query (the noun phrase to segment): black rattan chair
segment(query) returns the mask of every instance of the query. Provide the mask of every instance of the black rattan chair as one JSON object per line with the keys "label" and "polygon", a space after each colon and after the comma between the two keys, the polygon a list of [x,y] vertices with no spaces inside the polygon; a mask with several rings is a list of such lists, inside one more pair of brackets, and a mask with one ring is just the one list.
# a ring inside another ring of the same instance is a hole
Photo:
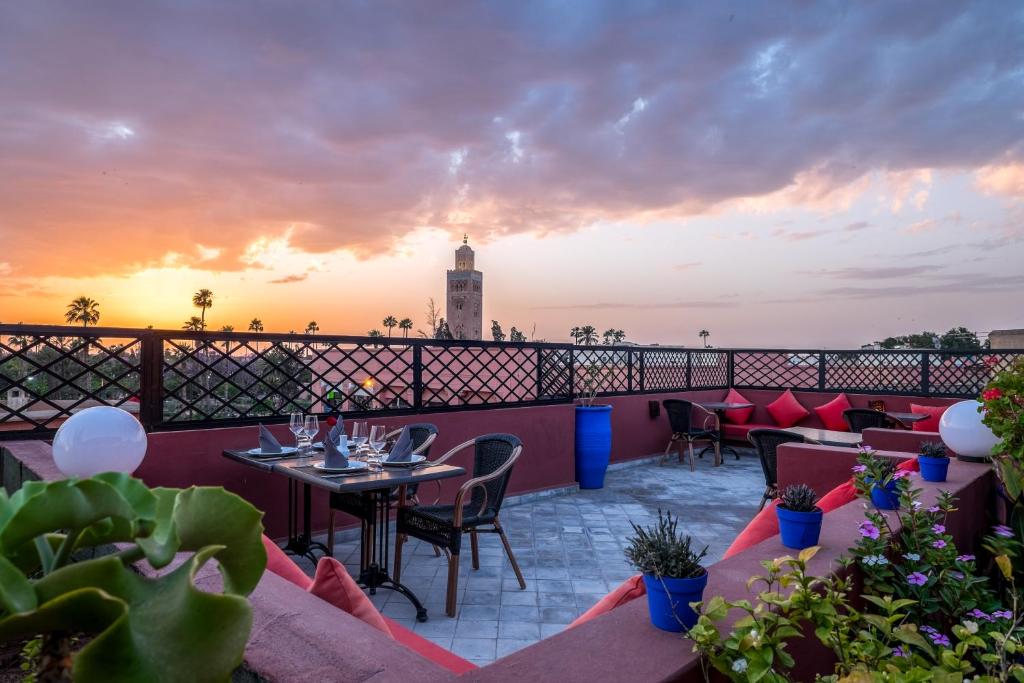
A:
{"label": "black rattan chair", "polygon": [[396,541],[393,576],[396,583],[400,581],[402,546],[407,535],[418,538],[442,549],[448,557],[448,577],[446,601],[446,611],[449,617],[455,617],[459,563],[462,536],[465,531],[470,533],[473,569],[479,569],[478,532],[498,533],[522,589],[526,589],[526,583],[498,517],[513,466],[522,451],[521,441],[515,436],[507,434],[489,434],[464,442],[443,456],[443,461],[471,445],[474,449],[472,478],[463,484],[456,495],[454,504],[419,505],[399,508],[396,526]]}
{"label": "black rattan chair", "polygon": [[860,433],[867,428],[888,428],[892,427],[892,421],[885,413],[868,409],[848,409],[843,412],[843,417],[851,432],[856,433]]}
{"label": "black rattan chair", "polygon": [[[340,493],[332,492],[329,497],[328,546],[333,554],[336,511],[341,511],[356,517],[362,521],[366,533],[366,524],[375,521],[374,503],[370,498],[358,493]],[[438,431],[435,425],[428,423],[417,423],[408,425],[413,446],[413,453],[428,457],[432,443],[437,439]],[[406,488],[407,502],[414,504],[418,503],[417,493],[418,485],[411,485]],[[402,428],[386,434],[385,439],[392,443],[401,434]],[[391,491],[392,498],[397,498],[398,489],[397,487]],[[435,462],[441,463],[445,458]],[[363,547],[369,547],[364,542]]]}
{"label": "black rattan chair", "polygon": [[772,429],[751,429],[747,436],[748,440],[757,450],[765,478],[766,487],[758,510],[762,509],[767,501],[778,497],[777,468],[777,449],[779,445],[786,443],[805,443],[805,438],[801,435],[788,431]]}
{"label": "black rattan chair", "polygon": [[[678,461],[683,462],[683,443],[687,443],[691,472],[695,469],[693,442],[698,441],[709,441],[714,448],[716,465],[722,463],[720,446],[721,436],[717,414],[689,401],[677,399],[666,399],[663,403],[673,433],[659,464],[664,464],[674,446],[678,446]],[[701,413],[701,417],[694,421],[694,409]]]}

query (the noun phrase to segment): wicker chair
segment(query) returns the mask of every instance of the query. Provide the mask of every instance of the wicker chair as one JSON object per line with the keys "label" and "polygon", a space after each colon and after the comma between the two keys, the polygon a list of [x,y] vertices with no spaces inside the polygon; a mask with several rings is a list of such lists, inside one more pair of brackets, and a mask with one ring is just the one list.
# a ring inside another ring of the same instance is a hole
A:
{"label": "wicker chair", "polygon": [[[368,533],[367,524],[375,521],[374,506],[370,499],[358,493],[332,493],[329,498],[328,547],[334,552],[335,518],[336,511],[345,512],[363,521],[363,533]],[[417,423],[408,425],[413,446],[413,453],[428,457],[432,443],[436,440],[438,433],[436,426],[428,423]],[[407,501],[414,504],[418,503],[417,492],[418,485],[411,485],[406,488]],[[394,442],[403,430],[397,429],[387,434],[384,438],[389,442]],[[392,499],[397,498],[398,487],[391,491]],[[362,547],[369,548],[369,543],[362,543]],[[434,464],[442,462],[443,458]]]}
{"label": "wicker chair", "polygon": [[778,497],[777,468],[777,449],[779,445],[786,443],[805,443],[805,438],[801,435],[782,430],[770,429],[753,429],[748,432],[747,439],[757,450],[765,477],[766,487],[759,508],[763,509],[766,502]]}
{"label": "wicker chair", "polygon": [[463,532],[470,533],[473,569],[479,569],[478,532],[498,533],[522,589],[526,589],[526,583],[498,517],[513,466],[523,450],[521,442],[516,436],[505,434],[487,434],[460,444],[443,456],[441,460],[446,460],[458,452],[471,446],[474,450],[472,477],[461,486],[453,504],[420,505],[398,508],[396,528],[396,540],[393,577],[396,582],[400,581],[402,546],[407,536],[415,537],[441,548],[448,557],[448,577],[446,601],[446,612],[450,618],[455,616],[460,553]]}
{"label": "wicker chair", "polygon": [[870,428],[891,428],[892,422],[885,413],[868,409],[848,409],[843,412],[843,417],[851,432],[856,433],[862,433],[863,429]]}
{"label": "wicker chair", "polygon": [[[687,443],[691,470],[695,470],[693,442],[698,441],[709,441],[714,448],[716,465],[722,462],[720,446],[721,436],[718,415],[692,402],[678,399],[669,399],[662,401],[673,433],[659,464],[663,464],[667,459],[674,446],[678,446],[678,461],[683,462],[683,443]],[[702,414],[699,427],[694,424],[694,408]]]}

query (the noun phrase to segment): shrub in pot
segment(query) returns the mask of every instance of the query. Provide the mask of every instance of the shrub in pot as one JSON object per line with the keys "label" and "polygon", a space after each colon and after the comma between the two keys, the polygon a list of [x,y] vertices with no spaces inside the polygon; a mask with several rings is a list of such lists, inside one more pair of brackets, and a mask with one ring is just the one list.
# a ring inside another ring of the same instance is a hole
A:
{"label": "shrub in pot", "polygon": [[931,482],[946,482],[948,468],[950,460],[947,455],[945,445],[940,442],[926,442],[921,445],[918,462],[922,479]]}
{"label": "shrub in pot", "polygon": [[600,366],[591,365],[586,368],[575,412],[575,469],[576,479],[582,489],[603,489],[605,475],[609,464],[612,438],[611,421],[612,405],[595,405],[596,396],[606,382],[606,373]]}
{"label": "shrub in pot", "polygon": [[658,523],[645,529],[633,524],[634,533],[625,552],[627,559],[642,573],[647,593],[649,610],[652,623],[660,629],[673,632],[683,632],[693,627],[699,617],[690,604],[701,601],[708,577],[707,570],[700,564],[707,552],[707,546],[697,553],[692,549],[690,537],[677,532],[678,518],[674,519],[669,511],[663,515],[659,508]]}
{"label": "shrub in pot", "polygon": [[876,508],[882,510],[894,510],[899,508],[901,493],[906,490],[906,480],[907,472],[897,471],[896,461],[891,458],[879,457],[871,447],[863,446],[859,448],[858,464],[853,467],[856,487],[859,493],[869,496]]}
{"label": "shrub in pot", "polygon": [[789,485],[783,492],[776,508],[780,531],[781,541],[785,547],[800,550],[817,545],[823,520],[823,512],[816,504],[817,496],[813,489],[805,484]]}

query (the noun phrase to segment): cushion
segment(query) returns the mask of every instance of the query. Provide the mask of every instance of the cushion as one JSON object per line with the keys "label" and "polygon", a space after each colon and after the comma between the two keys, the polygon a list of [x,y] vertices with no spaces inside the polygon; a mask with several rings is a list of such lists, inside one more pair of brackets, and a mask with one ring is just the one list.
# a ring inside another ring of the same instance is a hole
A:
{"label": "cushion", "polygon": [[774,401],[765,407],[778,427],[785,429],[794,426],[811,414],[799,402],[793,394],[791,390],[788,389]]}
{"label": "cushion", "polygon": [[379,612],[341,563],[331,557],[323,557],[317,562],[315,575],[309,592],[390,636],[393,635]]}
{"label": "cushion", "polygon": [[747,436],[750,431],[754,429],[774,429],[777,427],[773,424],[768,424],[750,423],[743,425],[737,425],[725,423],[722,427],[723,438],[727,440],[742,441],[747,441]]}
{"label": "cushion", "polygon": [[844,393],[841,393],[835,398],[824,405],[813,408],[815,412],[824,425],[825,429],[837,431],[849,431],[849,427],[843,417],[843,411],[853,408]]}
{"label": "cushion", "polygon": [[301,588],[308,591],[313,582],[291,558],[275,543],[265,535],[262,535],[262,540],[267,556],[267,570],[287,580]]}
{"label": "cushion", "polygon": [[413,651],[456,674],[461,674],[477,668],[474,664],[445,649],[408,629],[397,622],[387,617],[383,618],[396,641]]}
{"label": "cushion", "polygon": [[[724,415],[727,422],[734,424],[746,424],[750,419],[754,411],[754,406],[749,408],[733,409],[725,410]],[[742,403],[752,403],[732,387],[730,389],[723,402]]]}
{"label": "cushion", "polygon": [[929,415],[926,419],[916,422],[912,424],[912,430],[917,431],[938,432],[940,418],[949,406],[924,406],[911,403],[910,408],[912,414],[918,414]]}
{"label": "cushion", "polygon": [[571,623],[567,628],[572,628],[589,621],[618,607],[646,594],[646,589],[641,573],[626,580],[615,589],[605,596]]}

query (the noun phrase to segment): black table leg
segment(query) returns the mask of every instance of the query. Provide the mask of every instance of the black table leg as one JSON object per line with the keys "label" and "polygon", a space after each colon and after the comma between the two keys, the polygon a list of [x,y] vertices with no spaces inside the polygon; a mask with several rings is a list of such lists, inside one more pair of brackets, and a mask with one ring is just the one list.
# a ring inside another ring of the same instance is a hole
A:
{"label": "black table leg", "polygon": [[358,582],[369,590],[370,594],[375,594],[377,588],[386,588],[401,593],[412,603],[416,610],[417,621],[424,622],[428,619],[426,610],[412,591],[402,584],[394,581],[388,573],[391,502],[391,494],[390,490],[364,492],[364,503],[372,513],[369,517],[372,521],[363,521],[361,540],[361,564]]}
{"label": "black table leg", "polygon": [[331,555],[331,550],[321,543],[312,540],[311,525],[311,488],[310,484],[303,483],[302,499],[302,532],[298,532],[298,524],[296,507],[298,501],[297,488],[298,482],[289,478],[288,513],[288,524],[289,536],[288,541],[284,548],[285,552],[295,555],[307,557],[315,566],[318,560],[316,553],[318,551],[324,555]]}

